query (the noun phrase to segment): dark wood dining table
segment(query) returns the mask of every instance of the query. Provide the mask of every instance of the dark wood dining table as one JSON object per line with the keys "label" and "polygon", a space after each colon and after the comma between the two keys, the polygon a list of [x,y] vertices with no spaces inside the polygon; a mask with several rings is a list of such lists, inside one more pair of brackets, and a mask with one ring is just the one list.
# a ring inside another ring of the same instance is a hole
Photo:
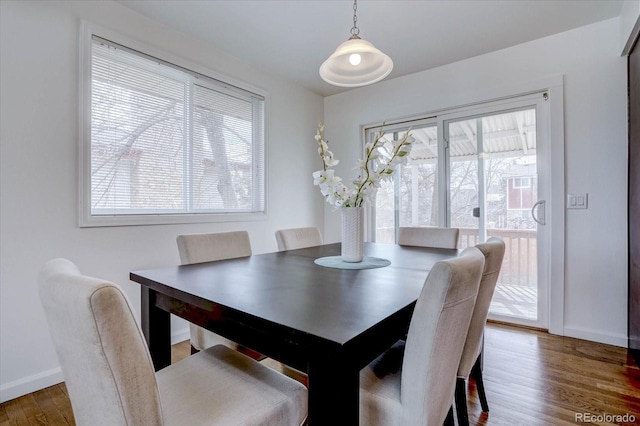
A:
{"label": "dark wood dining table", "polygon": [[382,268],[358,270],[334,269],[316,265],[313,260],[322,257],[340,255],[340,243],[302,249],[254,255],[249,257],[197,264],[135,271],[130,273],[130,280],[141,284],[141,324],[156,370],[163,368],[171,363],[170,312],[242,345],[308,374],[309,425],[357,425],[359,412],[359,371],[399,339],[406,335],[414,306],[430,269],[439,260],[457,256],[457,250],[408,247],[389,244],[365,243],[365,256],[388,259],[392,264]]}

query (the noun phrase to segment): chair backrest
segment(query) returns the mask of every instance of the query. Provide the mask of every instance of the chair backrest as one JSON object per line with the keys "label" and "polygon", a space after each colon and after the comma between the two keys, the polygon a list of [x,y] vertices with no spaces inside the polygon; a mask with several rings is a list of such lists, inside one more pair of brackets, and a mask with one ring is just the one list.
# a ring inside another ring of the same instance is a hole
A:
{"label": "chair backrest", "polygon": [[182,265],[251,256],[252,252],[248,231],[235,231],[233,232],[199,234],[179,235],[177,238],[177,245]]}
{"label": "chair backrest", "polygon": [[472,314],[484,265],[484,257],[478,248],[472,247],[464,250],[459,257],[437,262],[431,270],[415,306],[407,338],[402,369],[401,386],[402,419],[398,424],[415,425],[442,425],[453,401],[457,370]]}
{"label": "chair backrest", "polygon": [[408,246],[428,247],[439,248],[454,249],[458,248],[459,228],[423,227],[400,227],[398,235],[398,244]]}
{"label": "chair backrest", "polygon": [[483,254],[485,258],[484,270],[481,279],[477,298],[469,328],[458,371],[458,377],[468,378],[472,368],[482,349],[482,341],[490,305],[494,292],[501,267],[505,251],[505,245],[504,241],[496,237],[492,237],[482,244],[476,246]]}
{"label": "chair backrest", "polygon": [[143,334],[138,326],[126,297],[117,286],[109,282],[81,275],[77,267],[67,259],[54,259],[45,264],[38,279],[40,296],[51,334],[60,362],[77,424],[82,425],[106,424],[110,425],[163,424],[163,419],[158,388],[151,358]]}
{"label": "chair backrest", "polygon": [[308,247],[322,245],[323,241],[319,229],[316,227],[305,227],[301,228],[285,229],[276,231],[276,238],[279,251],[299,249]]}

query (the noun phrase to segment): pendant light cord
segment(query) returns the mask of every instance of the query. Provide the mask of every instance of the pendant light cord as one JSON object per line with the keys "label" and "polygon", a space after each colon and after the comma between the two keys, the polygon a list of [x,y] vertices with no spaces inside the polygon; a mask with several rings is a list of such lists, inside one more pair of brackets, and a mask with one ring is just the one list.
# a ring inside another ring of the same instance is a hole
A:
{"label": "pendant light cord", "polygon": [[354,9],[353,22],[353,26],[351,30],[352,37],[351,35],[350,39],[360,39],[359,35],[360,31],[358,27],[357,26],[357,14],[356,16],[357,8],[357,0],[354,0],[353,11]]}

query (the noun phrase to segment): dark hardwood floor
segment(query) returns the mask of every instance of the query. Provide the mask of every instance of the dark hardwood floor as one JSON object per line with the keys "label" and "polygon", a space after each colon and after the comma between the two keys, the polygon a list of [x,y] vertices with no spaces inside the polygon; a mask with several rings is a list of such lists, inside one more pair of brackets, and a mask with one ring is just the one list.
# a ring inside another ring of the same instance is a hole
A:
{"label": "dark hardwood floor", "polygon": [[[637,421],[628,424],[640,424],[640,371],[635,363],[627,354],[627,349],[577,339],[554,336],[544,332],[492,324],[487,327],[485,342],[484,380],[490,409],[489,415],[482,413],[473,382],[470,386],[470,416],[472,425],[560,425],[581,423],[576,415],[584,414],[583,419],[588,415],[633,415]],[[626,424],[614,418],[597,424]]]}
{"label": "dark hardwood floor", "polygon": [[[581,340],[550,335],[544,332],[495,324],[488,324],[485,342],[484,379],[490,410],[490,414],[482,413],[473,382],[469,383],[469,412],[471,425],[525,425],[529,426],[572,425],[583,423],[575,416],[611,416],[602,421],[592,418],[591,424],[640,424],[640,371],[625,349]],[[0,405],[0,425],[17,425],[46,424],[59,425],[74,424],[72,412],[64,384],[59,384],[7,402]],[[189,355],[188,341],[173,346],[172,357],[174,362]],[[625,422],[615,416],[635,416],[635,422]],[[266,360],[268,365],[278,368],[280,364]]]}

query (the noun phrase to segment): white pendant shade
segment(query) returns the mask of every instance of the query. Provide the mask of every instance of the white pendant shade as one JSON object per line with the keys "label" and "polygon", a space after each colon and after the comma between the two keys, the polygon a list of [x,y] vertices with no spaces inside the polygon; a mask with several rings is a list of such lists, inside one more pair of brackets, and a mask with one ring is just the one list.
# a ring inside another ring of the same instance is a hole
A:
{"label": "white pendant shade", "polygon": [[355,37],[339,45],[332,55],[321,65],[319,72],[322,79],[328,83],[336,86],[347,87],[356,87],[371,84],[380,81],[390,74],[393,68],[393,61],[385,54],[368,41]]}

